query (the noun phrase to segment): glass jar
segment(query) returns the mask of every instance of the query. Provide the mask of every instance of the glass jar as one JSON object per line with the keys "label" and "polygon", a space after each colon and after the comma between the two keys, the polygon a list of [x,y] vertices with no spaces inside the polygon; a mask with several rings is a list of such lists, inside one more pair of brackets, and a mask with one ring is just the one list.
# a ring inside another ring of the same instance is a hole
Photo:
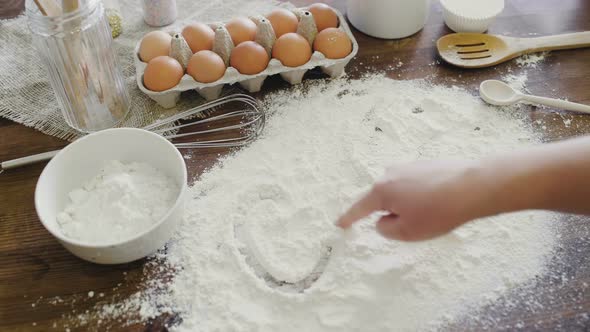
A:
{"label": "glass jar", "polygon": [[26,12],[34,46],[47,69],[50,83],[62,109],[62,113],[68,125],[82,132],[92,132],[112,127],[120,123],[129,111],[129,97],[125,85],[125,81],[114,53],[110,27],[101,0],[77,0],[77,10],[57,16],[44,16],[32,0],[27,0]]}

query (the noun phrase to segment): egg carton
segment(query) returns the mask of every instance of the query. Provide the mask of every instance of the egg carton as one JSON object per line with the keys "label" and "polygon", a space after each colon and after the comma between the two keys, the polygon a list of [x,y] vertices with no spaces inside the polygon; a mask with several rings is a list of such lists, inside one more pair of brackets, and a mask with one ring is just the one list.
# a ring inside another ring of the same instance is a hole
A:
{"label": "egg carton", "polygon": [[[135,57],[136,79],[139,89],[164,108],[174,107],[180,98],[181,92],[194,90],[207,100],[217,99],[221,94],[224,86],[237,83],[251,93],[260,91],[267,76],[279,74],[283,79],[293,85],[302,82],[303,77],[307,71],[319,67],[326,74],[332,78],[336,78],[344,74],[345,67],[358,52],[358,44],[351,31],[343,15],[338,10],[334,9],[339,19],[339,29],[345,32],[352,42],[352,52],[342,59],[328,59],[320,52],[314,51],[309,61],[304,65],[297,67],[291,67],[283,66],[279,60],[272,58],[264,71],[254,75],[246,75],[239,73],[237,69],[228,66],[223,77],[212,83],[199,83],[191,76],[185,73],[179,84],[172,88],[161,92],[152,91],[146,88],[143,83],[143,76],[147,63],[141,61],[138,54],[141,40],[137,43],[134,51]],[[307,11],[307,7],[294,9],[302,20],[304,15],[313,18],[311,13]],[[313,39],[317,33],[317,29],[313,23],[314,31],[305,36],[313,46]],[[208,24],[215,29],[223,25],[221,23]],[[274,42],[274,32],[271,44],[265,45],[268,52]],[[260,24],[260,19],[252,19],[255,23]],[[224,59],[224,55],[217,51]],[[229,54],[225,54],[226,61]]]}

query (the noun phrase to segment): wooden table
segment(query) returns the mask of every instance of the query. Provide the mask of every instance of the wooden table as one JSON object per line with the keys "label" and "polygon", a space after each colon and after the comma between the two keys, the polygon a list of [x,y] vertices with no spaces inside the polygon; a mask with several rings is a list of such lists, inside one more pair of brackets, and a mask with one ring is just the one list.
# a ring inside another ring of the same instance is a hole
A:
{"label": "wooden table", "polygon": [[[136,290],[142,278],[145,261],[119,266],[100,266],[84,262],[69,254],[41,225],[35,213],[33,199],[35,183],[44,165],[40,164],[0,174],[0,330],[18,331],[31,330],[40,331],[63,330],[74,308],[79,312],[90,309],[97,303],[117,298],[123,298]],[[553,262],[551,268],[562,273],[560,278],[541,277],[533,293],[543,305],[534,310],[521,305],[526,299],[504,298],[488,308],[486,318],[480,321],[470,320],[452,328],[462,330],[478,330],[486,326],[492,330],[510,330],[522,326],[527,330],[589,331],[590,321],[582,315],[590,311],[590,217],[572,217],[560,229],[562,244],[558,250],[559,261]],[[360,46],[359,55],[347,66],[350,77],[357,77],[369,71],[381,71],[396,79],[427,78],[436,83],[461,86],[474,91],[481,80],[500,77],[510,70],[516,73],[522,69],[513,62],[487,69],[467,71],[452,67],[441,62],[435,51],[434,40],[450,31],[443,24],[440,6],[436,2],[433,6],[428,24],[423,31],[409,38],[392,41],[374,39],[354,31]],[[590,30],[590,0],[511,0],[506,2],[506,8],[489,32],[517,36],[527,36],[531,33],[542,35],[575,31]],[[528,89],[533,93],[567,98],[574,101],[590,104],[590,49],[553,52],[537,68],[528,70]],[[0,160],[6,160],[63,147],[67,143],[4,119],[0,119]],[[548,141],[590,132],[590,117],[579,115],[530,110],[530,120]],[[161,331],[166,322],[173,321],[179,317],[160,317],[145,324],[136,324],[126,328],[116,321],[101,326],[101,330],[109,326],[112,331]],[[217,153],[200,153],[199,161],[189,161],[189,169],[192,179],[218,158]],[[10,17],[21,10],[23,0],[11,0],[0,4],[0,17]],[[288,85],[277,78],[272,78],[265,85],[265,91],[284,88]],[[335,0],[328,3],[344,12],[346,0]],[[504,315],[499,308],[512,300],[517,304]],[[88,297],[89,292],[104,293],[104,297]],[[293,2],[298,5],[315,2],[301,0]],[[89,326],[76,329],[72,326],[71,330],[88,330]],[[398,61],[404,64],[399,68],[394,68]],[[567,127],[563,119],[572,121]]]}

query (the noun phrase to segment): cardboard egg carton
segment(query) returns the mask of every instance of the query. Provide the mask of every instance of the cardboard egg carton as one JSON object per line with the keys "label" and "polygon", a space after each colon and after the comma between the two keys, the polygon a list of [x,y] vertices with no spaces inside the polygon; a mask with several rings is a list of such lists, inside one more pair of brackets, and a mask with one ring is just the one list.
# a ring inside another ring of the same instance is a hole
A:
{"label": "cardboard egg carton", "polygon": [[[136,79],[139,89],[164,108],[174,107],[178,101],[182,92],[195,89],[205,100],[213,100],[218,98],[221,94],[224,86],[238,83],[249,92],[256,92],[260,91],[265,80],[269,76],[278,74],[286,81],[293,85],[301,82],[305,73],[309,70],[318,67],[325,73],[333,78],[341,76],[344,72],[345,67],[358,52],[358,45],[343,15],[338,10],[334,9],[339,19],[339,28],[347,34],[352,43],[352,52],[344,58],[338,59],[328,59],[320,52],[314,51],[309,61],[304,65],[297,67],[291,67],[283,66],[279,60],[272,58],[264,71],[254,75],[245,75],[238,72],[235,68],[228,66],[223,77],[212,83],[199,83],[191,76],[185,73],[179,84],[172,88],[161,92],[152,91],[146,88],[143,83],[143,76],[147,63],[141,61],[138,54],[141,40],[137,43],[134,52],[135,56],[134,60],[136,69]],[[219,54],[227,64],[229,57],[229,53],[233,47],[233,43],[224,49],[218,45],[217,32],[213,51]],[[301,30],[302,24],[297,32],[303,35],[313,46],[313,41],[317,33],[317,29],[314,22],[310,28]],[[293,10],[302,22],[305,18],[313,22],[313,15],[304,7]],[[270,53],[275,40],[273,31],[272,37],[261,41],[256,40]],[[214,23],[209,25],[215,30],[221,28],[227,32],[221,23]],[[261,23],[264,19],[260,16],[252,18],[259,28]],[[266,24],[270,27],[270,23],[266,19]]]}

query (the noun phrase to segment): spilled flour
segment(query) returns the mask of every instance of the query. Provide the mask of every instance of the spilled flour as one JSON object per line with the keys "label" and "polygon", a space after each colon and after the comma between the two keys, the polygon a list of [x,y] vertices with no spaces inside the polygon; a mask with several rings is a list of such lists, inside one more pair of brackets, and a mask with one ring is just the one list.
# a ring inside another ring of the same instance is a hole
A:
{"label": "spilled flour", "polygon": [[517,75],[515,74],[508,74],[503,76],[502,79],[507,84],[514,89],[522,93],[526,93],[528,92],[526,88],[526,83],[528,79],[528,73],[524,72]]}
{"label": "spilled flour", "polygon": [[539,53],[525,54],[517,58],[516,61],[517,65],[521,66],[522,67],[528,67],[535,68],[537,67],[539,63],[543,62],[547,56],[549,52],[541,52],[543,53]]}
{"label": "spilled flour", "polygon": [[[426,159],[459,157],[474,158],[533,144],[536,140],[531,130],[511,110],[489,107],[464,90],[431,85],[422,81],[397,81],[377,76],[372,76],[356,81],[313,82],[269,96],[265,101],[269,119],[263,136],[249,146],[222,160],[199,179],[191,190],[185,220],[163,259],[177,271],[168,284],[154,295],[149,289],[132,300],[142,312],[152,316],[165,311],[179,313],[182,321],[171,328],[178,331],[410,331],[435,329],[465,317],[517,287],[534,283],[535,276],[543,274],[554,245],[553,214],[541,212],[525,212],[493,217],[468,224],[443,237],[428,242],[406,243],[386,240],[375,233],[374,216],[341,234],[333,225],[337,217],[392,163]],[[334,249],[321,277],[303,294],[286,293],[268,287],[249,267],[239,249],[247,245],[256,246],[257,254],[278,274],[296,279],[318,261],[318,251],[328,240]],[[234,225],[248,226],[252,241],[238,241],[234,235]]]}
{"label": "spilled flour", "polygon": [[297,275],[317,262],[319,246],[336,232],[333,223],[339,214],[392,163],[422,159],[457,157],[472,158],[529,144],[533,135],[513,116],[487,106],[463,90],[431,86],[422,82],[395,81],[379,77],[371,77],[361,81],[322,83],[310,86],[308,91],[295,89],[268,97],[267,106],[271,116],[263,137],[238,153],[225,159],[196,182],[180,234],[190,234],[177,239],[169,247],[168,260],[183,267],[170,286],[170,299],[181,313],[183,323],[175,329],[182,331],[361,331],[379,331],[427,329],[459,316],[541,273],[552,248],[551,215],[539,212],[527,212],[491,218],[467,225],[442,238],[428,242],[411,244],[385,240],[376,234],[372,217],[336,241],[331,258],[321,278],[303,295],[284,294],[269,288],[247,267],[237,247],[244,245],[235,240],[232,225],[248,224],[263,259],[286,276]]}

